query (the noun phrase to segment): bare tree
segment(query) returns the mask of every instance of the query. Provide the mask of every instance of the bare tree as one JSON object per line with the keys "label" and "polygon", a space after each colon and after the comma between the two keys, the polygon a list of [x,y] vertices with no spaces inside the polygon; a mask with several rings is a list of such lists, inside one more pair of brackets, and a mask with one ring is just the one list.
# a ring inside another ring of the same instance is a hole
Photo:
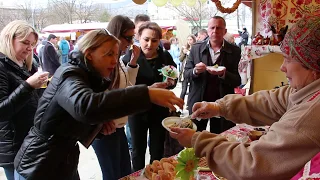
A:
{"label": "bare tree", "polygon": [[20,9],[21,14],[22,18],[28,22],[32,23],[32,16],[34,12],[34,9],[32,8],[32,4],[31,0],[26,0],[22,2],[21,3],[16,5],[17,8]]}
{"label": "bare tree", "polygon": [[203,28],[202,25],[203,20],[206,20],[211,16],[218,13],[219,12],[215,9],[210,8],[207,4],[202,2],[199,0],[197,0],[195,5],[192,7],[190,7],[184,4],[182,4],[179,6],[174,6],[170,4],[167,4],[166,7],[178,13],[179,15],[180,16],[191,23],[193,27],[193,30],[191,31],[197,31]]}
{"label": "bare tree", "polygon": [[77,10],[75,12],[77,19],[82,23],[87,23],[92,21],[99,9],[99,6],[97,5],[93,5],[93,4],[90,0],[89,2],[85,0],[82,0],[77,3],[76,8]]}
{"label": "bare tree", "polygon": [[53,19],[60,21],[58,20],[63,21],[60,23],[68,23],[72,24],[74,19],[74,15],[76,10],[76,0],[49,0],[48,7],[50,10],[52,16],[55,17],[57,17]]}

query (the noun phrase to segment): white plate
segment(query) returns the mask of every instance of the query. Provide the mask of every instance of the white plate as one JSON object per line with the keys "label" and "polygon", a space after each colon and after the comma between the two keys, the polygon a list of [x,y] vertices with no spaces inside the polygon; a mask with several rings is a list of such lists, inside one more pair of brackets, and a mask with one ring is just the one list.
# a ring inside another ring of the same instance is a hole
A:
{"label": "white plate", "polygon": [[219,67],[211,66],[207,66],[207,70],[216,71],[216,72],[221,71],[225,69],[227,69],[223,66],[217,66]]}
{"label": "white plate", "polygon": [[[183,118],[177,117],[169,117],[165,118],[162,122],[162,126],[167,130],[172,133],[175,133],[171,131],[169,127],[170,127],[176,122],[181,120]],[[197,126],[193,123],[193,130],[197,131],[195,130],[197,130]]]}

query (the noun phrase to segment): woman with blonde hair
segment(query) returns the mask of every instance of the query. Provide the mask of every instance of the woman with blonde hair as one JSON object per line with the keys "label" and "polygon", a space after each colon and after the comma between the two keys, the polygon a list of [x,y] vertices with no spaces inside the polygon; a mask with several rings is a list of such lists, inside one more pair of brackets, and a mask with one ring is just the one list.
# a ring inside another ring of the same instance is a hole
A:
{"label": "woman with blonde hair", "polygon": [[37,90],[41,85],[47,81],[48,73],[35,73],[35,69],[32,65],[33,49],[38,40],[38,35],[36,32],[27,22],[18,20],[10,22],[1,32],[0,37],[0,130],[0,167],[3,167],[8,180],[13,180],[14,169],[13,164],[14,158],[30,128],[33,126],[33,118],[37,107],[39,96]]}
{"label": "woman with blonde hair", "polygon": [[[104,180],[114,179],[118,179],[127,175],[131,173],[131,166],[129,150],[128,146],[128,142],[124,131],[124,127],[127,123],[128,119],[128,115],[114,120],[113,121],[109,121],[104,124],[106,130],[104,134],[101,138],[95,140],[92,145],[94,149],[96,154],[102,171],[102,175]],[[111,20],[108,24],[107,30],[116,37],[120,40],[119,51],[120,49],[119,55],[124,53],[133,43],[134,32],[135,26],[133,22],[126,16],[121,15],[117,15],[111,19]],[[131,57],[130,62],[126,65],[122,62],[122,58],[119,58],[119,62],[120,66],[118,67],[119,73],[119,80],[118,87],[111,87],[110,89],[126,88],[126,87],[134,85],[136,81],[136,77],[139,69],[137,62],[140,52],[139,46],[132,45],[133,53]]]}
{"label": "woman with blonde hair", "polygon": [[111,74],[117,66],[119,55],[119,40],[104,29],[90,31],[84,35],[79,42],[79,51],[72,52],[70,62],[59,67],[55,73],[50,83],[40,99],[38,108],[35,117],[35,123],[29,132],[22,145],[15,159],[15,177],[22,179],[64,179],[68,180],[79,179],[77,168],[79,159],[79,152],[78,141],[88,148],[96,136],[102,129],[102,123],[130,114],[147,110],[153,103],[174,109],[174,105],[182,106],[183,102],[170,91],[161,89],[149,88],[143,85],[130,87],[125,89],[121,89],[106,91],[113,82]]}
{"label": "woman with blonde hair", "polygon": [[192,45],[196,42],[196,37],[192,34],[187,37],[187,42],[186,46],[183,46],[181,50],[179,59],[180,59],[182,65],[181,66],[181,70],[179,76],[179,80],[182,81],[182,90],[180,96],[180,98],[184,99],[186,94],[189,82],[188,79],[185,79],[183,74],[184,72],[185,65],[191,49]]}

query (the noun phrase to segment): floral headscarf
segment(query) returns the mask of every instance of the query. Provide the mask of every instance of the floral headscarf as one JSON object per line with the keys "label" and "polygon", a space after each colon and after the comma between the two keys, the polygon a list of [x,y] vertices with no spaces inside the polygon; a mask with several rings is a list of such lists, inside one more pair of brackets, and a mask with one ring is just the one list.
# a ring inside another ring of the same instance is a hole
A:
{"label": "floral headscarf", "polygon": [[306,15],[290,28],[280,46],[281,51],[296,60],[302,63],[307,67],[313,70],[320,72],[320,15]]}

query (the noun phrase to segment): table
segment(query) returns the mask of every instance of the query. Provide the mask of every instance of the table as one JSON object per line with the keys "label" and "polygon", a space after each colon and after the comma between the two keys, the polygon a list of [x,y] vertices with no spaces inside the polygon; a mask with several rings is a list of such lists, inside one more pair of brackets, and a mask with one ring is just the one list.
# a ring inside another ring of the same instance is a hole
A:
{"label": "table", "polygon": [[[242,141],[246,140],[246,142],[250,142],[251,141],[247,138],[248,139],[242,138],[246,136],[249,131],[253,130],[254,127],[244,124],[238,124],[238,125],[222,133],[221,134],[221,135],[226,137],[229,140],[234,141],[234,140],[238,141]],[[140,170],[138,171],[133,173],[127,176],[120,179],[121,180],[148,180],[145,178],[140,176],[142,170]],[[210,172],[200,171],[199,173],[200,175],[204,175],[210,177],[210,179],[214,180],[218,179]],[[207,164],[205,158],[201,158],[199,162],[199,166],[202,167],[207,167]]]}

